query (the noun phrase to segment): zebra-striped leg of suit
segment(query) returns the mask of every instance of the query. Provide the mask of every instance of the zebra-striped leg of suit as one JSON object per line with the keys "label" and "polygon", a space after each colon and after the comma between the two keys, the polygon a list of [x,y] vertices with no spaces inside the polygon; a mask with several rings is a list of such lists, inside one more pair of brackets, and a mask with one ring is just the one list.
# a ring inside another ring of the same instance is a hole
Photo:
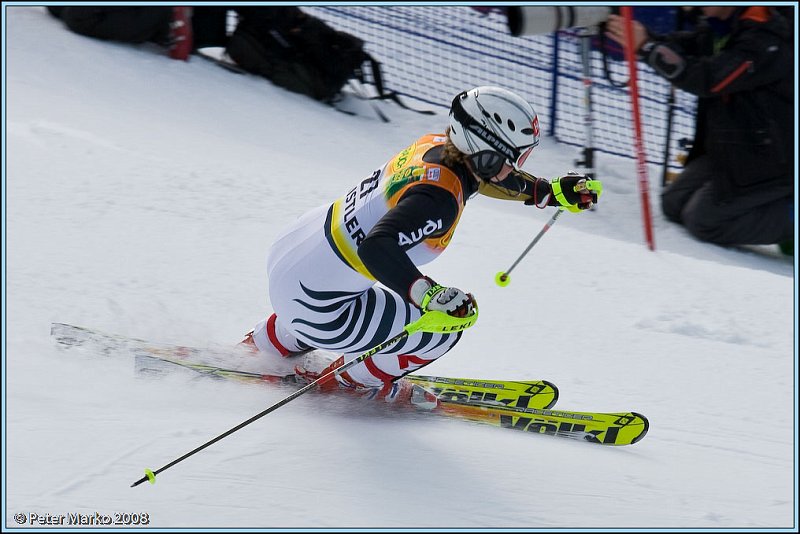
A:
{"label": "zebra-striped leg of suit", "polygon": [[[304,216],[282,234],[270,250],[269,263],[270,300],[277,317],[274,324],[276,337],[290,335],[302,344],[343,354],[347,362],[402,331],[403,327],[420,317],[420,311],[398,295],[360,274],[341,261],[330,247],[324,235],[323,226],[326,208],[322,207]],[[411,372],[435,360],[450,350],[460,338],[460,334],[446,334],[416,333],[387,348],[347,371],[351,378],[367,386],[378,386]]]}

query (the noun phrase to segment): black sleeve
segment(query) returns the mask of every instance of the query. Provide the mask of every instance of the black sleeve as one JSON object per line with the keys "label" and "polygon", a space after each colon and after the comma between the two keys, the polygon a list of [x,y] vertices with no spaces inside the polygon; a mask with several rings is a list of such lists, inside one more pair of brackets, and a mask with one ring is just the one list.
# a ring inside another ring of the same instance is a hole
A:
{"label": "black sleeve", "polygon": [[553,204],[550,182],[545,179],[536,177],[524,171],[512,171],[505,179],[499,182],[480,182],[479,191],[483,195],[506,200],[514,200],[523,201],[528,205],[535,205],[540,208]]}
{"label": "black sleeve", "polygon": [[428,238],[444,235],[455,223],[459,208],[456,198],[448,191],[437,186],[419,185],[413,188],[386,214],[377,223],[358,247],[358,254],[365,266],[377,280],[407,300],[410,284],[423,275],[407,256],[406,251]]}
{"label": "black sleeve", "polygon": [[[651,51],[644,56],[647,63],[681,90],[704,98],[745,91],[771,84],[786,77],[786,73],[792,71],[793,54],[787,45],[786,36],[777,28],[773,29],[763,24],[746,21],[741,23],[742,29],[731,35],[725,47],[713,55],[691,55],[672,40],[663,43],[671,50],[665,51],[654,43],[642,49]],[[671,69],[676,69],[675,75],[666,75],[660,65],[666,57]]]}
{"label": "black sleeve", "polygon": [[[522,177],[519,173],[513,171],[508,174],[506,178],[496,184],[505,189],[514,196],[519,196],[524,195],[529,196],[533,196],[534,188],[534,184],[533,182]],[[491,181],[490,184],[494,185]]]}

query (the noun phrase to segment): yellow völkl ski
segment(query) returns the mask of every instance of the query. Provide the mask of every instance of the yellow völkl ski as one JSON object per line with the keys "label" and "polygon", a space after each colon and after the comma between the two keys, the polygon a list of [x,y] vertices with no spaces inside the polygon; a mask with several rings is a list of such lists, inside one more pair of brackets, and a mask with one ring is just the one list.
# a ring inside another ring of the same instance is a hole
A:
{"label": "yellow v\u00f6lkl ski", "polygon": [[[649,422],[643,415],[633,412],[606,413],[569,411],[552,409],[558,399],[558,388],[548,381],[511,381],[408,375],[402,379],[413,384],[410,405],[416,405],[415,398],[422,399],[417,406],[432,413],[525,432],[575,439],[602,445],[628,445],[639,442],[648,431]],[[221,359],[229,360],[240,353],[236,350],[219,350],[154,343],[55,322],[51,328],[51,334],[62,347],[81,346],[103,354],[132,355],[138,360],[146,360],[147,370],[154,370],[153,361],[163,364],[160,369],[181,367],[208,376],[249,382],[297,384],[295,375],[279,376],[225,368],[218,365]],[[435,406],[430,405],[431,395],[436,398]]]}

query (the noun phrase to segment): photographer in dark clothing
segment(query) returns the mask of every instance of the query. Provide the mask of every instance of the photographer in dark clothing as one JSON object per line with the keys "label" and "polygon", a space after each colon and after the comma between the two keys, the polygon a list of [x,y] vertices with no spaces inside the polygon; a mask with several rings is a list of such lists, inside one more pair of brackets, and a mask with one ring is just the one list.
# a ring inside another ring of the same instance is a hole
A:
{"label": "photographer in dark clothing", "polygon": [[[368,63],[375,85],[381,88],[381,97],[391,97],[385,93],[378,63],[364,51],[364,40],[335,28],[295,6],[244,5],[240,6],[90,6],[49,6],[47,11],[64,22],[72,32],[99,39],[133,43],[152,42],[167,48],[172,59],[188,60],[193,52],[206,47],[223,47],[236,68],[264,77],[279,86],[330,104],[337,99],[348,80],[362,77],[361,67]],[[235,20],[235,28],[229,27],[228,14]]]}
{"label": "photographer in dark clothing", "polygon": [[210,46],[226,46],[228,40],[226,24],[227,8],[218,6],[176,7],[168,6],[93,6],[48,6],[48,11],[54,16],[62,20],[71,31],[86,36],[104,40],[132,43],[152,42],[167,48],[172,59],[187,60],[192,51],[198,48]]}
{"label": "photographer in dark clothing", "polygon": [[[650,34],[643,25],[633,20],[633,42],[639,57],[678,88],[699,97],[694,141],[683,171],[662,193],[662,210],[669,220],[682,224],[698,239],[722,245],[781,244],[782,249],[794,240],[793,206],[795,173],[794,164],[794,55],[792,19],[781,14],[778,8],[758,6],[713,6],[699,8],[703,15],[693,31],[673,33],[661,36]],[[624,19],[611,14],[607,23],[607,35],[625,47]]]}

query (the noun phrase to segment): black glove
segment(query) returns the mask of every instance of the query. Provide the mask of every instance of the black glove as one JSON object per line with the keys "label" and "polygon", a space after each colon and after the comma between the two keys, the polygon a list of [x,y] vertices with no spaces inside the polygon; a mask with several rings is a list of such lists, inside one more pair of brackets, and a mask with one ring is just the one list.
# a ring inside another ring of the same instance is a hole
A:
{"label": "black glove", "polygon": [[660,43],[653,41],[646,41],[639,50],[638,55],[642,58],[657,72],[669,80],[675,80],[686,70],[686,61],[680,48],[676,45],[672,44]]}
{"label": "black glove", "polygon": [[563,207],[573,212],[577,212],[589,209],[596,203],[602,192],[602,183],[598,180],[589,179],[585,176],[574,171],[570,171],[567,175],[553,179],[550,183],[553,196],[551,202],[554,205]]}

